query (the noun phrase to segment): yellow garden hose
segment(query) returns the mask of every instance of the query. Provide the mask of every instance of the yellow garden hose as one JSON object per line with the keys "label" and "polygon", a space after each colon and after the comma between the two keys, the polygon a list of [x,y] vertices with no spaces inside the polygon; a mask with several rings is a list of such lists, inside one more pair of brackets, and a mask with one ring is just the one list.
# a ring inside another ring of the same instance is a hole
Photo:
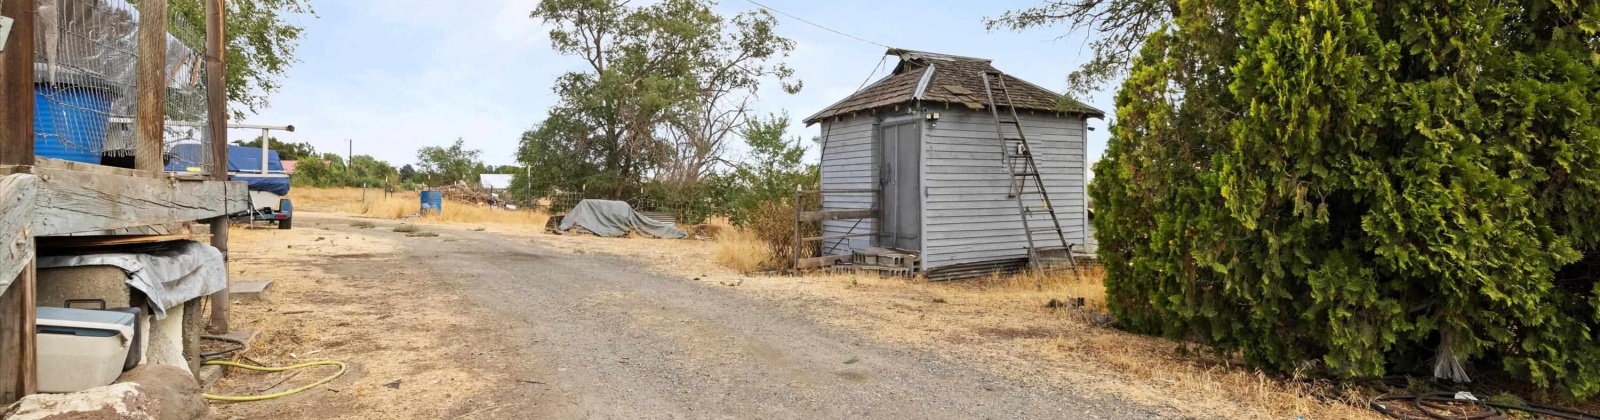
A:
{"label": "yellow garden hose", "polygon": [[268,367],[251,365],[222,360],[213,360],[203,363],[207,365],[217,365],[241,368],[249,370],[269,372],[280,372],[318,366],[337,366],[338,370],[332,375],[316,382],[285,391],[270,394],[255,396],[237,396],[202,394],[205,399],[230,402],[246,402],[268,400],[295,394],[317,387],[341,377],[346,371],[346,365],[338,361],[317,361],[282,367]]}

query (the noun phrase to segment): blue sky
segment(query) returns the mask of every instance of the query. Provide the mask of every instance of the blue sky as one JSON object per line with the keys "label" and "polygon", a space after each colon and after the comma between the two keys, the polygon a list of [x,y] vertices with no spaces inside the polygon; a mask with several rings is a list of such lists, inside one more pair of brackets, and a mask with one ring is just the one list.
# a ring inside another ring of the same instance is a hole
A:
{"label": "blue sky", "polygon": [[[490,164],[512,164],[520,133],[539,123],[555,100],[550,84],[560,74],[581,68],[578,60],[553,53],[547,40],[548,28],[528,16],[538,0],[322,0],[314,3],[319,16],[296,19],[307,29],[296,55],[303,61],[290,70],[268,108],[245,121],[263,124],[294,124],[298,132],[276,135],[283,140],[312,143],[319,151],[345,153],[347,140],[353,140],[355,154],[369,154],[397,165],[413,162],[419,147],[448,144],[460,136]],[[985,31],[981,18],[1034,4],[1036,0],[963,1],[959,0],[756,0],[771,7],[856,36],[895,47],[993,59],[999,69],[1057,91],[1065,87],[1065,74],[1090,57],[1081,34],[1067,36],[1063,28],[1045,28],[1021,33]],[[799,94],[786,95],[773,85],[759,93],[759,112],[787,112],[794,121],[792,135],[817,136],[817,127],[802,127],[798,120],[848,95],[862,84],[882,56],[883,48],[828,32],[780,15],[778,32],[796,41],[797,47],[788,60],[806,86]],[[1103,153],[1107,121],[1093,120],[1089,143],[1091,160]],[[723,0],[716,8],[727,15],[757,8],[744,0]],[[1111,113],[1112,91],[1105,90],[1082,100]],[[233,139],[252,138],[258,133],[235,130]],[[890,70],[895,60],[891,58],[874,79]]]}

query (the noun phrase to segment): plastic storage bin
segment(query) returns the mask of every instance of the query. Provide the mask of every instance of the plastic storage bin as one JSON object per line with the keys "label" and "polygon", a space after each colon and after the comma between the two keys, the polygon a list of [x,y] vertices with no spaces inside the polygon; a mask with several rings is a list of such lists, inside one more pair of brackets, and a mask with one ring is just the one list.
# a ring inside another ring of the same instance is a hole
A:
{"label": "plastic storage bin", "polygon": [[135,334],[135,314],[123,312],[47,307],[37,307],[37,343],[38,391],[49,393],[70,393],[111,384],[123,372]]}

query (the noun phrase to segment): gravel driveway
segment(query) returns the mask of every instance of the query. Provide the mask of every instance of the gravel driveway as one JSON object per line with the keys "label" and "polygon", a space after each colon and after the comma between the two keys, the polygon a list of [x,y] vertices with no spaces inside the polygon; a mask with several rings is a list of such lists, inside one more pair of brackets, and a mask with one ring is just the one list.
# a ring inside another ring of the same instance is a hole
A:
{"label": "gravel driveway", "polygon": [[[637,262],[614,256],[564,253],[540,248],[526,241],[491,233],[430,226],[426,229],[445,234],[437,238],[405,238],[403,262],[417,265],[439,281],[439,293],[459,294],[498,319],[482,320],[505,331],[496,337],[474,334],[461,339],[502,341],[488,347],[516,349],[508,357],[495,357],[496,368],[515,376],[526,386],[497,393],[484,405],[495,413],[484,417],[574,418],[1007,418],[1155,418],[1158,412],[1109,397],[1079,393],[1069,389],[1025,385],[984,373],[981,360],[950,360],[925,352],[886,344],[816,321],[797,311],[742,295],[731,287],[650,273]],[[379,222],[380,229],[359,230],[334,222],[322,224],[345,234],[401,236],[388,230],[393,223]]]}

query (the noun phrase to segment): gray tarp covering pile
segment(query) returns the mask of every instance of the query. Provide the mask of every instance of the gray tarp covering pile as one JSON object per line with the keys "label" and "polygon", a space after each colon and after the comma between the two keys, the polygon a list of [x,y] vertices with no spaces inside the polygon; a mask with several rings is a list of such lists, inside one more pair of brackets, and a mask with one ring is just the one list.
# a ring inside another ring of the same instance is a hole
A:
{"label": "gray tarp covering pile", "polygon": [[561,221],[558,230],[564,232],[576,226],[581,227],[597,235],[605,237],[619,237],[631,231],[637,231],[657,237],[669,239],[683,239],[689,236],[686,232],[672,225],[655,220],[638,213],[627,202],[603,200],[582,200]]}
{"label": "gray tarp covering pile", "polygon": [[193,299],[220,291],[227,287],[227,273],[221,252],[212,246],[192,241],[174,243],[146,253],[114,253],[67,256],[39,257],[38,268],[48,268],[90,266],[115,266],[129,273],[128,285],[144,293],[152,304],[151,313],[158,319],[165,319],[165,310]]}

